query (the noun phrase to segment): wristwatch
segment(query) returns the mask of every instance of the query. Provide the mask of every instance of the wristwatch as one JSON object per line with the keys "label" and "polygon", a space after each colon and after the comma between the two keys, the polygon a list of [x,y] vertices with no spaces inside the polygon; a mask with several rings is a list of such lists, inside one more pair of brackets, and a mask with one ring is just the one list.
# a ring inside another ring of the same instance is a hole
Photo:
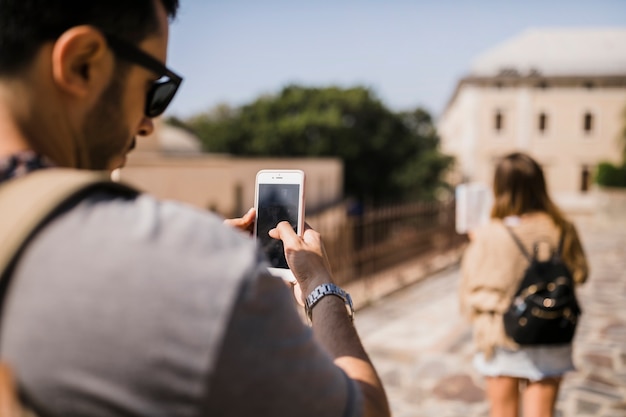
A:
{"label": "wristwatch", "polygon": [[354,311],[351,295],[333,283],[328,283],[317,286],[306,298],[305,303],[305,312],[310,322],[312,322],[312,308],[324,297],[328,295],[336,296],[342,299],[346,306],[349,318],[353,321]]}

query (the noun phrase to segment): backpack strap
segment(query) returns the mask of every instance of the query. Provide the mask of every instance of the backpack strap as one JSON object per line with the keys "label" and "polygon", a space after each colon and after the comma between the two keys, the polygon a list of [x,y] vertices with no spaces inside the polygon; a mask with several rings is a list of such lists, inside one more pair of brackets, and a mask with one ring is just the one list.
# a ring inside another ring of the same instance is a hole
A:
{"label": "backpack strap", "polygon": [[7,181],[0,186],[0,235],[2,239],[0,246],[0,313],[2,309],[3,300],[9,285],[11,269],[17,258],[30,239],[46,222],[52,218],[65,203],[84,195],[88,192],[97,189],[109,190],[127,196],[132,196],[138,194],[136,190],[128,186],[111,181],[109,176],[103,172],[81,171],[72,169],[54,168],[35,171],[25,176]]}
{"label": "backpack strap", "polygon": [[26,410],[23,409],[19,403],[16,392],[15,382],[11,371],[7,364],[0,362],[0,416],[5,417],[22,417],[26,414]]}
{"label": "backpack strap", "polygon": [[521,241],[516,234],[515,234],[510,226],[505,224],[505,228],[509,233],[520,250],[526,259],[530,262],[532,262],[533,258],[528,252]]}
{"label": "backpack strap", "polygon": [[[533,258],[526,249],[521,241],[517,235],[515,234],[510,226],[505,224],[505,228],[509,233],[512,238],[526,259],[530,262],[532,262]],[[556,257],[560,258],[562,252],[564,241],[564,237],[565,233],[563,229],[561,229],[560,234],[558,247],[556,252],[554,253]]]}
{"label": "backpack strap", "polygon": [[[51,168],[36,171],[19,178],[11,179],[0,185],[0,271],[0,329],[4,300],[8,291],[14,266],[22,252],[34,235],[67,204],[76,201],[91,191],[98,189],[111,191],[122,196],[132,197],[139,192],[128,186],[111,181],[109,176],[103,172],[81,171],[71,169]],[[13,377],[7,364],[0,362],[0,416],[21,416],[50,415],[39,410],[34,414],[32,409],[24,409],[17,396],[17,383]]]}
{"label": "backpack strap", "polygon": [[[136,194],[137,191],[125,185],[112,182],[108,176],[102,172],[82,171],[70,169],[55,168],[36,171],[25,176],[10,180],[0,186],[0,234],[2,241],[0,248],[0,280],[3,288],[7,285],[5,281],[8,270],[15,257],[38,228],[54,215],[57,210],[66,202],[95,188],[107,189],[126,195]],[[0,306],[2,293],[0,290]]]}
{"label": "backpack strap", "polygon": [[561,258],[564,244],[565,230],[565,228],[561,228],[560,234],[558,247],[556,252],[555,255],[559,260]]}

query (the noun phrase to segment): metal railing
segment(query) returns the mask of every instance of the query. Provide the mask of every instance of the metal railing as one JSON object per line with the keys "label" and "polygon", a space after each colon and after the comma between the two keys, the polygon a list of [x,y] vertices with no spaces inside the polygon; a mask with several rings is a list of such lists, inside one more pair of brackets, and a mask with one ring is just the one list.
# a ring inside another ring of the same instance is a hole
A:
{"label": "metal railing", "polygon": [[428,253],[435,253],[452,249],[465,242],[465,237],[457,234],[455,230],[455,209],[454,200],[445,202],[413,203],[365,210],[360,215],[349,215],[344,204],[306,218],[307,222],[321,233],[335,279],[341,284],[361,279]]}

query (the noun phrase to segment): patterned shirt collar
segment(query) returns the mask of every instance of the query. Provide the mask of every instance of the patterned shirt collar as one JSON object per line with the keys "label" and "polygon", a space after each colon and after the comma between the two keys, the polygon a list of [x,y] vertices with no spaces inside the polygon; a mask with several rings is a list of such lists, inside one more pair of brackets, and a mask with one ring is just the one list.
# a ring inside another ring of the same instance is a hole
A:
{"label": "patterned shirt collar", "polygon": [[47,157],[38,154],[33,151],[28,150],[11,155],[7,157],[0,158],[0,182],[25,175],[28,173],[39,169],[48,168],[55,166]]}

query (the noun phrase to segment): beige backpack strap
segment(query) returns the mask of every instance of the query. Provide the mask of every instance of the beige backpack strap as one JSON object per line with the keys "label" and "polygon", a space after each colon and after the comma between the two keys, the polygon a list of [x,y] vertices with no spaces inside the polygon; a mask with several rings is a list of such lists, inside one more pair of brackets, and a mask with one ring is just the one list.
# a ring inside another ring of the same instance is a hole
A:
{"label": "beige backpack strap", "polygon": [[18,401],[15,384],[11,371],[7,365],[1,362],[0,363],[0,416],[5,417],[21,417],[23,412],[21,406]]}
{"label": "beige backpack strap", "polygon": [[4,271],[27,239],[40,224],[60,206],[74,196],[93,187],[117,188],[127,193],[133,192],[130,188],[112,182],[106,174],[100,172],[84,171],[60,168],[39,170],[20,178],[10,180],[0,186],[0,271]]}
{"label": "beige backpack strap", "polygon": [[[66,202],[92,189],[112,190],[124,195],[131,196],[137,193],[134,189],[124,185],[112,182],[106,173],[55,168],[39,170],[22,177],[10,180],[0,185],[0,314],[9,283],[11,267],[25,245],[38,229],[42,225]],[[0,362],[0,417],[17,417],[36,416],[33,412],[18,402],[16,382],[7,363]]]}

